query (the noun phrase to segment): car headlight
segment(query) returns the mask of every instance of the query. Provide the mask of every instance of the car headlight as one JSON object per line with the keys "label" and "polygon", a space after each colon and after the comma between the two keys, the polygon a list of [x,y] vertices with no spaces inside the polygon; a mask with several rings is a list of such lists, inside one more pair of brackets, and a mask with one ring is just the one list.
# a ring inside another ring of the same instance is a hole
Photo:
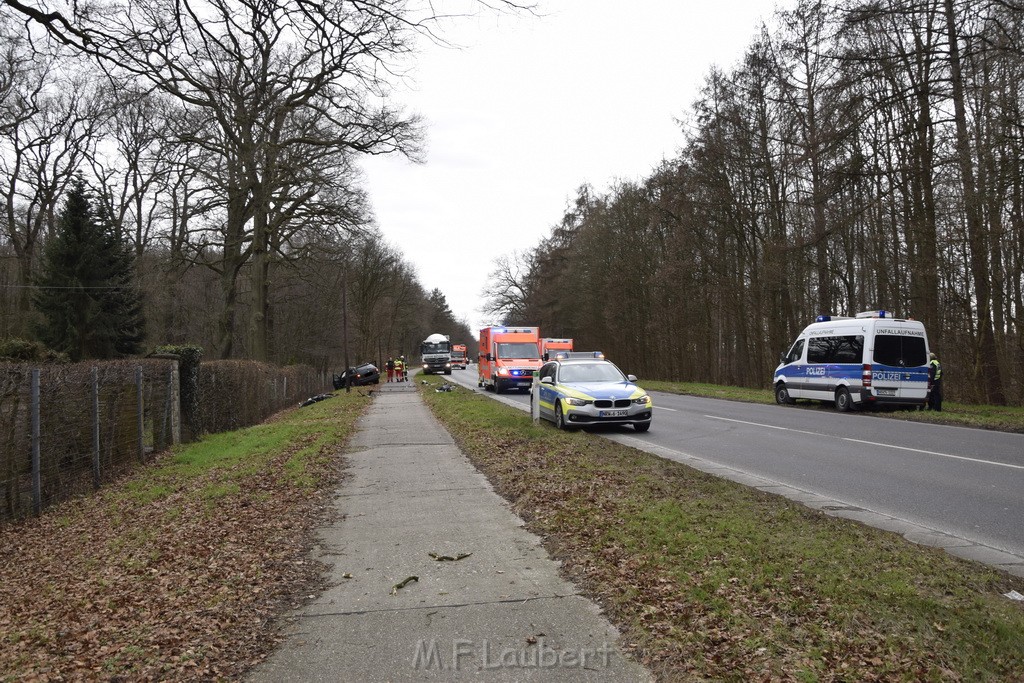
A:
{"label": "car headlight", "polygon": [[651,403],[650,396],[646,394],[638,398],[633,399],[633,403],[639,405],[647,405]]}
{"label": "car headlight", "polygon": [[423,368],[426,369],[428,369],[429,365],[425,363],[424,365],[423,363]]}
{"label": "car headlight", "polygon": [[502,376],[508,376],[510,371],[506,368],[502,367],[498,369],[498,374]]}
{"label": "car headlight", "polygon": [[578,406],[582,406],[586,405],[590,402],[584,399],[574,398],[566,398],[565,400],[569,405]]}

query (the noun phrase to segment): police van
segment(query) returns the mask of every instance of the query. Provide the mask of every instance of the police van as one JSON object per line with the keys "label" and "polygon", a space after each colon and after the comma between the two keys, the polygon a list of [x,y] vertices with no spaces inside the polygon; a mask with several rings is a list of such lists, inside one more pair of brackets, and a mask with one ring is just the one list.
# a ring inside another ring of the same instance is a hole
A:
{"label": "police van", "polygon": [[893,318],[887,310],[861,312],[854,318],[822,315],[803,330],[786,353],[782,354],[774,375],[775,398],[778,404],[791,404],[797,399],[811,399],[832,402],[841,413],[865,406],[891,405],[917,407],[926,405],[929,388],[929,349],[924,325],[920,321]]}

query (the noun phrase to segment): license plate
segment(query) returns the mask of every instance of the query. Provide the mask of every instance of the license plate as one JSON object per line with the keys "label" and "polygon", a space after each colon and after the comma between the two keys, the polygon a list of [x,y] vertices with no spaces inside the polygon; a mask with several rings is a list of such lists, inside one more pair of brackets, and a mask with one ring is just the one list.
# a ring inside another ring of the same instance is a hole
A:
{"label": "license plate", "polygon": [[876,395],[881,396],[896,396],[896,389],[884,389],[880,388],[876,390]]}
{"label": "license plate", "polygon": [[600,417],[623,417],[627,416],[627,410],[611,410],[609,411],[600,411]]}

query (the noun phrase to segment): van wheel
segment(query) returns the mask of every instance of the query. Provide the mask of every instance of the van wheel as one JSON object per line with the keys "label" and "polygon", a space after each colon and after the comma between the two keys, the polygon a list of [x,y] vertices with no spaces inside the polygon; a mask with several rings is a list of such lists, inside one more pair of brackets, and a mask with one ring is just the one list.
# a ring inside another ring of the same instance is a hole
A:
{"label": "van wheel", "polygon": [[795,400],[790,397],[788,390],[785,384],[780,382],[776,385],[775,392],[775,398],[778,405],[791,405],[795,403]]}
{"label": "van wheel", "polygon": [[496,379],[494,382],[494,390],[496,394],[501,394],[504,390],[501,381]]}
{"label": "van wheel", "polygon": [[848,390],[844,387],[840,387],[836,392],[835,401],[835,407],[840,412],[850,412],[853,407],[853,402]]}

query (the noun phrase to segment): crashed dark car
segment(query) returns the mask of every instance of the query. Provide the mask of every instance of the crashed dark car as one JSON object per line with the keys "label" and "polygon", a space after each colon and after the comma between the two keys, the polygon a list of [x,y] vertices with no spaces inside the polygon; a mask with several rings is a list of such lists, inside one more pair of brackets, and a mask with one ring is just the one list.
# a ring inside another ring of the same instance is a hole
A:
{"label": "crashed dark car", "polygon": [[[373,363],[365,363],[350,369],[352,373],[352,386],[361,386],[379,383],[380,377],[379,369]],[[333,376],[333,385],[335,389],[340,389],[345,388],[347,371]]]}

